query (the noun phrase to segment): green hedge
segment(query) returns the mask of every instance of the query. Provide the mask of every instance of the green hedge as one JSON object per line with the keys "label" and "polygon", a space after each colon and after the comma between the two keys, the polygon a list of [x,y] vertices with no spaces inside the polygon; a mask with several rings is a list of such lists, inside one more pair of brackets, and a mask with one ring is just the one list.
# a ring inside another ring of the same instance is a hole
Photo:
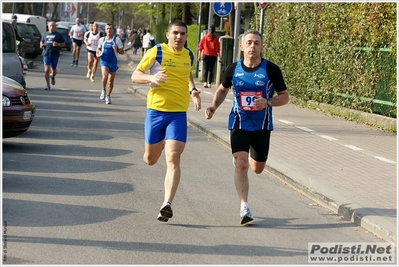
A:
{"label": "green hedge", "polygon": [[[272,3],[265,9],[264,24],[265,49],[264,56],[279,65],[282,69],[290,94],[305,101],[310,100],[372,113],[376,113],[396,118],[396,96],[397,86],[396,77],[396,3],[323,3]],[[258,29],[260,12],[258,9],[251,23],[251,27]]]}

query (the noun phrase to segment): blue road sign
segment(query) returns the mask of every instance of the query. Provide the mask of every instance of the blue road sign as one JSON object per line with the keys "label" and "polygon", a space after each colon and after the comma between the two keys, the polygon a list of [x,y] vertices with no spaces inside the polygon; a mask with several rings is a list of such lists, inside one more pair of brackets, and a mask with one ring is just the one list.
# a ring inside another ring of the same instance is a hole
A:
{"label": "blue road sign", "polygon": [[224,17],[222,16],[227,16],[232,10],[233,6],[231,2],[215,2],[213,5],[214,12],[219,16]]}

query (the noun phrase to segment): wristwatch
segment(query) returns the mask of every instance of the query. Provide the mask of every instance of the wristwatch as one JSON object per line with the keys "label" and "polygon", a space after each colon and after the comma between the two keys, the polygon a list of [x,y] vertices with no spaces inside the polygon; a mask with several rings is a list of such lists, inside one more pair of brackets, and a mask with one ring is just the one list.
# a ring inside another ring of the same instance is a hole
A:
{"label": "wristwatch", "polygon": [[272,107],[272,104],[271,99],[268,99],[267,102],[268,107]]}
{"label": "wristwatch", "polygon": [[192,88],[190,92],[190,96],[192,93],[192,91],[198,91],[198,89],[194,88]]}

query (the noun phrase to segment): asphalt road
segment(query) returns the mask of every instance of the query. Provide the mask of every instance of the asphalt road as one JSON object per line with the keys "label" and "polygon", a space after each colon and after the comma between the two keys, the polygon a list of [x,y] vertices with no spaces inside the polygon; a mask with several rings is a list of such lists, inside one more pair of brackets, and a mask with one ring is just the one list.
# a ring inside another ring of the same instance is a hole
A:
{"label": "asphalt road", "polygon": [[257,175],[250,172],[250,206],[255,219],[251,224],[244,226],[239,225],[239,201],[234,187],[232,158],[229,150],[202,133],[192,128],[188,129],[188,141],[182,160],[182,178],[173,206],[175,216],[166,223],[160,223],[156,218],[163,199],[163,180],[165,173],[165,164],[163,156],[156,166],[147,166],[142,159],[144,145],[143,136],[145,109],[145,100],[131,93],[127,88],[133,85],[130,80],[131,70],[122,56],[110,105],[106,105],[100,98],[100,71],[96,76],[96,82],[92,83],[86,78],[86,53],[82,51],[79,68],[70,67],[72,53],[64,51],[61,57],[56,85],[49,91],[44,90],[45,85],[42,65],[39,58],[35,61],[36,67],[27,72],[27,89],[37,108],[36,116],[30,130],[19,137],[3,139],[3,264],[226,264],[231,265],[308,264],[308,242],[382,242],[374,236],[320,207],[298,193],[288,188],[265,173]]}

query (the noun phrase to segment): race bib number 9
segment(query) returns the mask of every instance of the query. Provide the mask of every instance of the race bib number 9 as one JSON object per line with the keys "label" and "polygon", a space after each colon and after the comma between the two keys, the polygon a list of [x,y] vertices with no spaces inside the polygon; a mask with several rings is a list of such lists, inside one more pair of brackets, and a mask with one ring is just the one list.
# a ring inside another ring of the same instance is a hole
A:
{"label": "race bib number 9", "polygon": [[258,97],[262,97],[262,92],[260,91],[256,92],[240,92],[241,108],[244,111],[256,111],[254,104],[254,102]]}

